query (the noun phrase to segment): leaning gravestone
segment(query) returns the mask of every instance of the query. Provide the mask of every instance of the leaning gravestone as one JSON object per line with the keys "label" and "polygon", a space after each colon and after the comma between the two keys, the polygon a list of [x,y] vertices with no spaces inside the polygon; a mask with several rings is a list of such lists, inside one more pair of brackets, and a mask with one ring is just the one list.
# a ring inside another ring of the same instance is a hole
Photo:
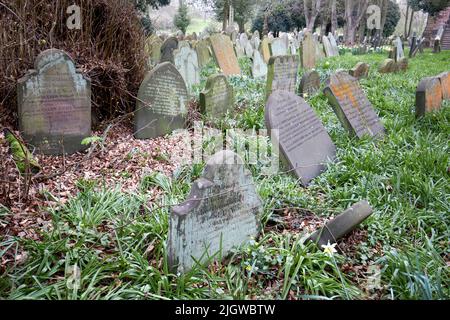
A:
{"label": "leaning gravestone", "polygon": [[378,71],[380,72],[378,73],[391,73],[396,71],[396,64],[394,60],[392,59],[385,59],[380,66]]}
{"label": "leaning gravestone", "polygon": [[263,58],[261,54],[258,50],[254,50],[253,56],[252,67],[252,75],[254,79],[263,77],[267,75],[268,68],[266,63],[265,63]]}
{"label": "leaning gravestone", "polygon": [[174,60],[173,51],[177,49],[178,47],[178,39],[175,37],[171,37],[167,39],[166,39],[162,45],[161,48],[160,62],[169,62],[174,63]]}
{"label": "leaning gravestone", "polygon": [[296,89],[299,65],[298,56],[275,56],[270,58],[268,66],[267,80],[266,91],[266,98],[268,98],[273,91],[277,90],[281,90],[289,92],[295,93]]}
{"label": "leaning gravestone", "polygon": [[286,47],[286,42],[284,38],[275,38],[272,43],[271,46],[271,50],[272,56],[282,56],[287,55],[288,49],[287,45]]}
{"label": "leaning gravestone", "polygon": [[231,40],[225,35],[220,34],[217,34],[210,36],[209,41],[210,39],[211,47],[218,65],[226,76],[233,75],[239,75],[241,72],[239,64],[235,53],[233,47]]}
{"label": "leaning gravestone", "polygon": [[151,65],[155,65],[160,62],[161,52],[161,48],[163,43],[159,36],[155,36],[157,35],[152,35],[146,40],[145,47],[146,54],[150,57],[150,63]]}
{"label": "leaning gravestone", "polygon": [[328,37],[324,35],[322,38],[323,38],[323,43],[325,52],[327,57],[333,57],[334,55],[334,51],[332,47]]}
{"label": "leaning gravestone", "polygon": [[177,69],[180,73],[185,81],[187,85],[188,91],[192,91],[192,86],[200,83],[200,68],[199,68],[197,52],[189,46],[182,46],[181,48],[173,51],[175,65]]}
{"label": "leaning gravestone", "polygon": [[443,100],[450,100],[450,71],[446,72],[444,72],[437,76],[439,79],[441,83]]}
{"label": "leaning gravestone", "polygon": [[197,53],[199,66],[202,68],[208,64],[212,59],[210,46],[206,40],[201,40],[196,43],[194,47]]}
{"label": "leaning gravestone", "polygon": [[232,86],[228,82],[226,76],[222,75],[215,75],[208,78],[205,88],[200,94],[200,105],[202,114],[205,114],[212,117],[217,118],[224,116],[227,112],[233,108],[234,104],[234,91]]}
{"label": "leaning gravestone", "polygon": [[310,181],[322,173],[326,168],[326,162],[335,160],[336,148],[318,117],[310,106],[301,98],[292,93],[284,91],[274,91],[269,98],[266,105],[265,118],[267,127],[271,132],[271,136],[277,141],[271,141],[279,145],[283,157],[293,171],[301,181],[304,186],[309,185]]}
{"label": "leaning gravestone", "polygon": [[135,115],[135,137],[138,139],[150,139],[166,135],[177,129],[183,128],[185,123],[185,119],[187,112],[188,92],[183,78],[173,64],[166,62],[156,66],[154,69],[148,72],[140,87],[138,94],[138,100]]}
{"label": "leaning gravestone", "polygon": [[355,67],[349,71],[349,74],[354,77],[358,79],[366,78],[368,76],[369,68],[370,68],[368,64],[366,63],[360,62],[358,63],[357,63]]}
{"label": "leaning gravestone", "polygon": [[384,135],[384,128],[377,115],[373,109],[372,105],[360,87],[357,80],[346,72],[340,71],[331,76],[324,91],[330,103],[333,107],[334,111],[344,127],[348,130],[351,135],[355,135],[359,138],[368,135],[375,137],[380,137]]}
{"label": "leaning gravestone", "polygon": [[194,182],[188,199],[183,203],[173,208],[169,218],[168,253],[168,260],[171,271],[182,273],[188,272],[196,265],[196,261],[202,265],[229,255],[234,247],[248,243],[251,239],[257,237],[260,230],[259,220],[262,213],[263,207],[252,180],[251,174],[246,168],[240,157],[233,152],[227,150],[219,152],[210,158],[201,178]]}
{"label": "leaning gravestone", "polygon": [[307,95],[312,95],[316,93],[320,88],[321,83],[320,80],[320,76],[318,72],[316,71],[307,71],[303,76],[300,82],[299,90],[299,94],[304,97]]}
{"label": "leaning gravestone", "polygon": [[24,140],[42,153],[52,155],[69,154],[86,149],[81,143],[83,139],[91,135],[91,87],[90,80],[82,75],[82,73],[75,69],[75,64],[68,54],[63,51],[55,49],[51,49],[42,52],[36,59],[34,69],[29,71],[24,77],[18,80],[18,105],[19,127]]}
{"label": "leaning gravestone", "polygon": [[315,42],[311,33],[310,32],[306,32],[302,43],[301,52],[301,57],[302,67],[306,69],[312,69],[315,67],[316,61],[316,47]]}
{"label": "leaning gravestone", "polygon": [[422,79],[417,88],[416,93],[416,116],[419,117],[424,116],[427,112],[431,112],[440,109],[442,104],[442,87],[440,79],[436,77],[428,77]]}
{"label": "leaning gravestone", "polygon": [[271,56],[270,47],[270,43],[268,38],[266,37],[264,37],[261,43],[260,47],[261,53],[266,64],[268,63]]}
{"label": "leaning gravestone", "polygon": [[403,44],[401,39],[399,38],[401,37],[397,37],[395,44],[396,48],[395,53],[395,61],[397,62],[402,58],[404,57]]}
{"label": "leaning gravestone", "polygon": [[329,40],[332,48],[333,54],[333,56],[339,56],[339,48],[337,44],[337,42],[335,38],[331,32],[328,35]]}

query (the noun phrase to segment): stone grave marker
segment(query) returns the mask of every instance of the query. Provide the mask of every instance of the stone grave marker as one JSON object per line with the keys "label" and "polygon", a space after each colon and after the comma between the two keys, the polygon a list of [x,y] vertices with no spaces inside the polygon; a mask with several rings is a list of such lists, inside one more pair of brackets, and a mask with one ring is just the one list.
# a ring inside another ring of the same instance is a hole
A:
{"label": "stone grave marker", "polygon": [[264,37],[261,43],[260,49],[265,63],[267,64],[268,63],[271,56],[269,39],[266,37]]}
{"label": "stone grave marker", "polygon": [[140,87],[138,94],[138,98],[135,115],[135,137],[138,139],[150,139],[170,134],[173,130],[184,128],[187,112],[188,94],[185,82],[182,76],[172,63],[165,62],[158,65],[153,69],[147,73]]}
{"label": "stone grave marker", "polygon": [[287,52],[288,48],[286,45],[285,39],[281,38],[275,38],[272,43],[271,46],[272,57],[273,56],[282,56],[287,55]]}
{"label": "stone grave marker", "polygon": [[404,57],[403,45],[402,41],[400,37],[397,37],[396,40],[395,44],[396,48],[396,56],[395,60],[397,63],[400,59]]}
{"label": "stone grave marker", "polygon": [[254,50],[259,50],[261,42],[260,36],[258,30],[256,30],[253,34],[251,41],[252,45]]}
{"label": "stone grave marker", "polygon": [[349,74],[354,77],[358,79],[366,78],[368,75],[370,67],[367,63],[360,62],[356,64],[354,68],[349,71]]}
{"label": "stone grave marker", "polygon": [[241,72],[239,64],[236,55],[234,51],[232,41],[225,35],[219,34],[215,34],[209,37],[211,45],[212,50],[215,58],[219,67],[221,68],[223,73],[227,76],[232,75],[239,75]]}
{"label": "stone grave marker", "polygon": [[202,114],[217,118],[223,117],[227,112],[233,108],[234,104],[234,91],[232,86],[228,82],[226,76],[221,74],[219,75],[214,75],[208,78],[206,83],[205,88],[200,94],[200,106]]}
{"label": "stone grave marker", "polygon": [[396,71],[396,64],[394,60],[392,59],[385,59],[380,66],[378,71],[381,73],[391,73]]}
{"label": "stone grave marker", "polygon": [[244,245],[259,234],[260,228],[260,219],[263,208],[262,203],[256,191],[251,174],[246,168],[241,158],[233,152],[227,150],[216,153],[208,161],[201,178],[194,182],[187,200],[183,203],[173,208],[169,216],[168,255],[169,268],[175,272],[184,273],[189,271],[196,265],[196,261],[202,264],[225,257],[230,253],[233,247]]}
{"label": "stone grave marker", "polygon": [[318,72],[314,70],[312,71],[307,71],[302,77],[299,88],[299,94],[303,97],[305,97],[305,94],[310,95],[308,96],[315,94],[320,88],[321,83],[320,80],[320,76]]}
{"label": "stone grave marker", "polygon": [[169,62],[174,63],[173,51],[177,49],[179,40],[175,37],[171,37],[167,39],[166,39],[162,45],[161,48],[160,62]]}
{"label": "stone grave marker", "polygon": [[309,185],[312,180],[323,172],[326,168],[326,162],[335,160],[336,148],[318,117],[313,110],[304,100],[293,93],[282,91],[274,91],[270,96],[266,104],[265,115],[266,125],[275,141],[271,142],[279,145],[282,157],[288,165],[289,169],[293,170],[304,186]]}
{"label": "stone grave marker", "polygon": [[437,76],[439,79],[441,83],[443,100],[450,100],[450,71],[446,72],[444,72]]}
{"label": "stone grave marker", "polygon": [[334,56],[334,52],[328,37],[324,35],[323,38],[323,43],[325,52],[327,57],[332,57]]}
{"label": "stone grave marker", "polygon": [[428,112],[436,111],[440,109],[442,104],[442,97],[443,97],[441,81],[438,77],[426,77],[421,80],[417,88],[416,93],[416,116],[419,117],[424,116]]}
{"label": "stone grave marker", "polygon": [[330,32],[328,35],[328,36],[331,46],[333,52],[333,56],[339,56],[339,48],[336,40],[333,34]]}
{"label": "stone grave marker", "polygon": [[188,91],[192,91],[192,86],[200,83],[200,68],[198,63],[198,59],[197,52],[189,46],[183,46],[179,49],[173,51],[174,57],[175,65],[177,69],[180,73],[185,81]]}
{"label": "stone grave marker", "polygon": [[295,95],[297,82],[299,63],[298,56],[274,56],[269,59],[267,78],[266,93],[266,100],[274,90],[281,90],[294,93]]}
{"label": "stone grave marker", "polygon": [[307,31],[304,35],[304,38],[302,44],[301,53],[301,57],[302,67],[306,69],[312,69],[315,67],[316,61],[316,46],[313,38],[311,33]]}
{"label": "stone grave marker", "polygon": [[237,39],[235,46],[235,52],[238,59],[243,57],[246,56],[245,50],[240,43],[239,39]]}
{"label": "stone grave marker", "polygon": [[70,154],[87,149],[81,143],[84,138],[91,136],[91,84],[89,79],[76,69],[75,63],[66,52],[56,49],[50,49],[40,53],[35,61],[34,69],[29,71],[24,77],[18,80],[17,88],[18,104],[19,129],[25,141],[42,153],[52,155]]}
{"label": "stone grave marker", "polygon": [[406,71],[408,68],[408,63],[409,65],[408,58],[405,57],[401,57],[396,64],[396,71]]}
{"label": "stone grave marker", "polygon": [[154,35],[152,35],[146,40],[145,49],[146,53],[150,58],[150,65],[155,65],[160,62],[161,53],[161,49],[163,42],[158,36]]}
{"label": "stone grave marker", "polygon": [[318,41],[314,41],[315,43],[316,57],[316,61],[319,61],[325,58],[324,46]]}
{"label": "stone grave marker", "polygon": [[205,40],[199,40],[195,45],[195,49],[197,53],[199,66],[201,68],[207,65],[212,59],[211,50],[209,45],[207,41]]}
{"label": "stone grave marker", "polygon": [[252,67],[252,75],[254,79],[263,77],[267,75],[268,68],[266,63],[265,63],[263,58],[261,54],[258,50],[254,50],[253,56]]}
{"label": "stone grave marker", "polygon": [[324,94],[326,95],[336,114],[342,124],[352,136],[356,136],[360,138],[366,135],[374,137],[380,137],[384,136],[384,128],[373,108],[372,105],[359,85],[357,80],[344,71],[338,71],[330,77],[324,90]]}

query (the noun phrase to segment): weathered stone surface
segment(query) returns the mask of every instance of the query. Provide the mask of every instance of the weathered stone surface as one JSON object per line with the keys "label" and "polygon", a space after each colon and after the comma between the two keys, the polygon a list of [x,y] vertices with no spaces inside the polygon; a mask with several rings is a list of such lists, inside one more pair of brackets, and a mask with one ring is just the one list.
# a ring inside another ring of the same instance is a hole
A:
{"label": "weathered stone surface", "polygon": [[332,48],[333,54],[333,56],[339,56],[339,48],[336,40],[333,34],[330,32],[328,35],[329,40]]}
{"label": "weathered stone surface", "polygon": [[161,48],[160,62],[169,62],[174,63],[174,60],[173,51],[177,49],[178,47],[178,39],[175,37],[171,37],[167,39],[166,39],[162,45]]}
{"label": "weathered stone surface", "polygon": [[79,151],[84,150],[86,146],[81,145],[82,140],[91,135],[91,87],[90,80],[82,75],[75,67],[74,61],[63,50],[51,49],[42,52],[36,59],[34,69],[29,71],[24,77],[18,80],[18,106],[19,128],[25,141],[44,154],[55,155],[66,153],[70,154]]}
{"label": "weathered stone surface", "polygon": [[311,33],[307,32],[304,34],[304,38],[302,44],[301,53],[301,57],[302,67],[306,69],[312,69],[315,67],[316,61],[316,48],[314,40]]}
{"label": "weathered stone surface", "polygon": [[271,46],[272,57],[273,56],[282,56],[287,55],[288,47],[286,46],[286,42],[284,38],[275,38],[272,43]]}
{"label": "weathered stone surface", "polygon": [[396,71],[406,71],[408,68],[408,58],[404,57],[403,57],[399,59],[396,65]]}
{"label": "weathered stone surface", "polygon": [[239,75],[241,72],[237,58],[233,48],[233,45],[231,41],[227,36],[220,34],[215,34],[210,37],[211,47],[218,65],[226,76],[233,75]]}
{"label": "weathered stone surface", "polygon": [[197,52],[189,46],[183,46],[173,51],[175,65],[177,69],[180,73],[185,81],[189,92],[193,91],[192,90],[192,86],[200,83],[200,68],[198,63],[198,59]]}
{"label": "weathered stone surface", "polygon": [[268,63],[271,56],[269,39],[266,37],[264,37],[261,43],[260,49],[265,63],[267,64]]}
{"label": "weathered stone surface", "polygon": [[329,222],[322,228],[310,236],[309,240],[315,242],[319,246],[336,243],[336,241],[342,238],[353,230],[373,213],[373,210],[367,200],[363,200],[348,209]]}
{"label": "weathered stone surface", "polygon": [[155,65],[160,62],[161,53],[161,49],[163,42],[160,37],[156,36],[157,35],[152,35],[146,40],[145,47],[146,54],[150,57],[150,65]]}
{"label": "weathered stone surface", "polygon": [[350,134],[360,138],[366,135],[376,137],[380,137],[384,136],[384,128],[377,115],[373,109],[372,105],[360,87],[357,80],[346,72],[340,71],[331,76],[324,91],[337,116],[344,127],[348,130]]}
{"label": "weathered stone surface", "polygon": [[193,268],[196,264],[195,259],[201,264],[207,264],[209,259],[217,260],[228,255],[233,247],[241,246],[257,236],[260,230],[259,222],[263,207],[255,188],[251,175],[238,155],[230,151],[220,151],[209,160],[201,178],[193,184],[190,195],[186,201],[173,209],[169,217],[168,254],[169,267],[174,271],[184,273]]}
{"label": "weathered stone surface", "polygon": [[391,73],[396,71],[396,65],[394,60],[392,59],[385,59],[380,66],[378,71],[381,73]]}
{"label": "weathered stone surface", "polygon": [[416,93],[416,116],[419,117],[424,116],[428,112],[439,110],[441,108],[443,95],[442,92],[442,87],[440,79],[437,77],[426,77],[421,80],[417,88]]}
{"label": "weathered stone surface", "polygon": [[437,76],[439,79],[441,83],[442,90],[443,100],[450,100],[450,71],[446,72],[444,72]]}
{"label": "weathered stone surface", "polygon": [[254,79],[263,77],[267,75],[268,68],[266,63],[265,63],[263,58],[261,54],[258,50],[254,50],[253,56],[252,67],[252,75]]}
{"label": "weathered stone surface", "polygon": [[211,62],[212,58],[211,49],[208,42],[205,40],[201,40],[196,43],[194,47],[197,53],[198,59],[198,63],[200,67],[201,68],[205,66],[209,63]]}
{"label": "weathered stone surface", "polygon": [[277,90],[281,90],[290,92],[295,93],[296,89],[299,65],[298,56],[275,56],[270,58],[268,66],[267,80],[266,91],[266,98],[268,98],[273,91]]}
{"label": "weathered stone surface", "polygon": [[303,76],[300,82],[299,90],[299,94],[304,97],[306,93],[308,95],[312,95],[316,93],[320,88],[321,83],[320,80],[320,76],[318,72],[316,71],[307,71]]}
{"label": "weathered stone surface", "polygon": [[323,38],[323,43],[325,52],[327,57],[333,57],[334,55],[334,51],[332,47],[328,37],[324,35],[322,38]]}
{"label": "weathered stone surface", "polygon": [[370,66],[366,63],[360,62],[358,63],[357,63],[355,67],[349,71],[349,74],[354,77],[358,79],[365,78],[368,76]]}
{"label": "weathered stone surface", "polygon": [[252,36],[251,43],[254,49],[255,50],[259,50],[261,42],[260,36],[258,30],[256,30],[253,34]]}
{"label": "weathered stone surface", "polygon": [[397,37],[395,44],[396,48],[396,56],[395,61],[398,62],[404,57],[404,53],[402,40],[399,38],[401,37]]}
{"label": "weathered stone surface", "polygon": [[185,82],[182,76],[172,63],[166,62],[157,66],[147,74],[139,89],[138,98],[135,116],[135,137],[139,139],[149,139],[154,138],[168,134],[177,129],[183,128],[185,123],[185,119],[187,112],[188,94]]}
{"label": "weathered stone surface", "polygon": [[227,112],[227,111],[232,110],[234,103],[234,91],[232,86],[228,82],[226,76],[222,75],[215,75],[208,78],[205,88],[200,94],[200,104],[202,113],[215,118],[223,117]]}
{"label": "weathered stone surface", "polygon": [[316,62],[319,61],[323,60],[325,57],[324,46],[318,41],[313,41],[315,42],[316,58]]}
{"label": "weathered stone surface", "polygon": [[301,98],[292,93],[284,91],[274,91],[269,98],[266,105],[265,114],[266,126],[272,132],[272,136],[276,141],[271,142],[278,144],[283,157],[289,166],[301,181],[304,186],[309,185],[310,181],[322,173],[326,168],[326,162],[331,161],[335,159],[336,149],[320,120],[310,106]]}

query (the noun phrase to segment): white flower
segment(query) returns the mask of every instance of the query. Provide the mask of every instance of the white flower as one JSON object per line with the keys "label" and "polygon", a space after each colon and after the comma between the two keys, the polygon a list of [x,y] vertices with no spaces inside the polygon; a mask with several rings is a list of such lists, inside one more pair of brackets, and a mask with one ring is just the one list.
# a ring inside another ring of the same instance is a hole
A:
{"label": "white flower", "polygon": [[332,255],[338,251],[335,248],[337,244],[336,243],[332,244],[330,244],[329,240],[327,245],[322,245],[324,252],[325,253],[330,256],[334,256]]}

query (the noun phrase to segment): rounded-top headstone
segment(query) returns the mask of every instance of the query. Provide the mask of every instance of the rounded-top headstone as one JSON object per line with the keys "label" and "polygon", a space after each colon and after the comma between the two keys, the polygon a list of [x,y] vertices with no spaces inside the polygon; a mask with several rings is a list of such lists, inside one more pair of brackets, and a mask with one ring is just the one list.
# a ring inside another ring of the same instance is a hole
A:
{"label": "rounded-top headstone", "polygon": [[173,51],[178,48],[179,40],[175,37],[171,37],[167,39],[166,39],[162,45],[161,47],[161,51],[160,62],[169,62],[174,63],[174,60]]}

